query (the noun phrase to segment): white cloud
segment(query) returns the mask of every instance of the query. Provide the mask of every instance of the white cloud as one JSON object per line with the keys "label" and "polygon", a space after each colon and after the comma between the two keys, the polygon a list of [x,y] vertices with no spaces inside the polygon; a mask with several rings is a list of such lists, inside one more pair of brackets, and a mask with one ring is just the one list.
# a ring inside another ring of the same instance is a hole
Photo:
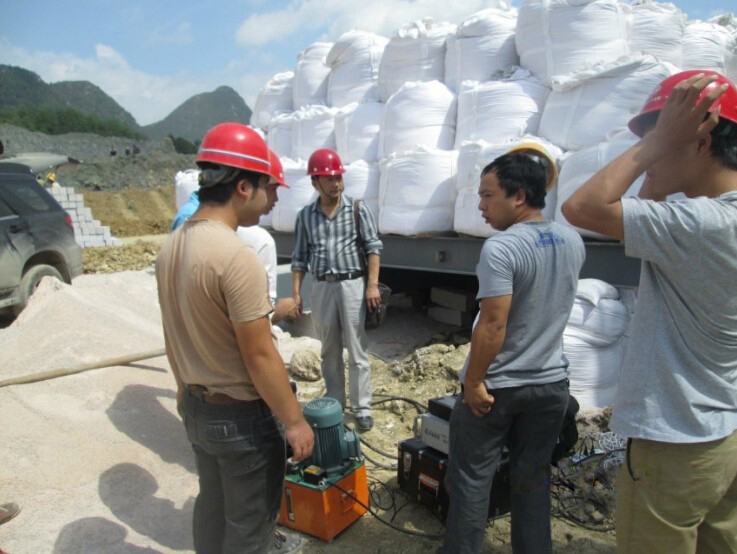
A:
{"label": "white cloud", "polygon": [[108,45],[101,44],[95,45],[95,56],[88,58],[81,58],[69,53],[57,53],[42,51],[31,51],[13,46],[8,40],[0,38],[0,63],[19,66],[37,73],[47,83],[69,80],[87,80],[95,84],[133,115],[139,124],[145,125],[162,119],[183,102],[195,94],[211,90],[222,83],[205,83],[185,74],[162,76],[152,75],[132,68],[121,54]]}
{"label": "white cloud", "polygon": [[423,17],[432,17],[437,21],[447,21],[457,23],[474,12],[501,4],[503,0],[490,1],[478,0],[458,0],[451,2],[444,0],[376,0],[369,2],[365,0],[298,0],[287,8],[253,15],[244,20],[237,33],[237,41],[244,46],[256,46],[283,39],[302,29],[310,31],[325,30],[328,37],[334,39],[344,32],[354,28],[391,36],[397,28],[404,24]]}

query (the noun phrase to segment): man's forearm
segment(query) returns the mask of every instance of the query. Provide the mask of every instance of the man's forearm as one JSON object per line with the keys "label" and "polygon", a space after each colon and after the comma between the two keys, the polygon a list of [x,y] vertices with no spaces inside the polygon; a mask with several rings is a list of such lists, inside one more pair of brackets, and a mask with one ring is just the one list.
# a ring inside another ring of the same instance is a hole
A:
{"label": "man's forearm", "polygon": [[464,386],[470,387],[483,381],[489,367],[501,350],[506,333],[506,325],[492,321],[488,322],[479,322],[473,330],[469,360],[469,364],[464,379]]}
{"label": "man's forearm", "polygon": [[266,348],[262,351],[254,354],[249,360],[248,373],[254,386],[261,397],[271,409],[278,419],[287,426],[296,425],[302,418],[301,411],[295,395],[292,391],[284,364],[276,350]]}
{"label": "man's forearm", "polygon": [[367,283],[370,285],[378,285],[379,280],[380,262],[380,255],[376,254],[369,254],[367,257],[368,270]]}
{"label": "man's forearm", "polygon": [[302,284],[305,274],[303,271],[292,270],[292,296],[299,296],[301,293],[301,288]]}

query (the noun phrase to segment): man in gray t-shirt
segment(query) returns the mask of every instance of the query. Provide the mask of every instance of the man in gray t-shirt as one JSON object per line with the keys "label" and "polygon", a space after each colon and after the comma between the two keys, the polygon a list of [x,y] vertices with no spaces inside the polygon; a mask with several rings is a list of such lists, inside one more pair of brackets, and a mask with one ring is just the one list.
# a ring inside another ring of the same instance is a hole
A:
{"label": "man in gray t-shirt", "polygon": [[450,456],[446,482],[450,500],[446,534],[442,553],[476,553],[480,549],[488,517],[490,487],[505,445],[509,445],[512,523],[512,544],[515,552],[551,553],[549,480],[551,456],[559,434],[568,402],[567,363],[562,350],[562,334],[570,313],[585,252],[581,237],[572,229],[544,219],[541,211],[545,204],[546,184],[554,166],[552,160],[536,152],[513,152],[500,157],[483,170],[479,190],[481,211],[487,222],[502,232],[484,242],[478,266],[480,313],[474,325],[470,354],[462,371],[463,392],[453,411],[450,424]]}
{"label": "man in gray t-shirt", "polygon": [[[639,294],[611,423],[612,430],[629,438],[626,460],[617,477],[617,550],[628,553],[689,552],[737,552],[737,87],[714,72],[689,71],[675,75],[661,83],[629,126],[642,140],[594,176],[561,207],[566,218],[575,225],[624,240],[626,254],[642,260]],[[639,198],[621,198],[635,179],[647,173]],[[686,200],[665,202],[666,195],[683,192]]]}

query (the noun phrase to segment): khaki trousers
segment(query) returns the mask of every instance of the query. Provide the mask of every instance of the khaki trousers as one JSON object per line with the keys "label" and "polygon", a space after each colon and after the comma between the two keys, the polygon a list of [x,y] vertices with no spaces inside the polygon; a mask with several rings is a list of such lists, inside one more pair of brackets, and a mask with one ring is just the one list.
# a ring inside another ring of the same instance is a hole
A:
{"label": "khaki trousers", "polygon": [[737,553],[737,430],[726,438],[705,443],[681,444],[634,439],[630,443],[625,461],[620,468],[617,479],[617,496],[616,519],[617,549],[620,554],[724,554]]}

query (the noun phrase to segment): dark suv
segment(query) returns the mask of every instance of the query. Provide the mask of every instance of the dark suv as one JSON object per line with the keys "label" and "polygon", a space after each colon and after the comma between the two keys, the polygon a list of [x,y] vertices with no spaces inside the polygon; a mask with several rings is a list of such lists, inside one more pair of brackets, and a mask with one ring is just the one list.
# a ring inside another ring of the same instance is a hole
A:
{"label": "dark suv", "polygon": [[36,180],[26,165],[0,162],[0,311],[10,307],[17,315],[24,309],[30,296],[44,276],[51,276],[68,283],[82,271],[82,251],[75,241],[71,218],[51,195]]}

